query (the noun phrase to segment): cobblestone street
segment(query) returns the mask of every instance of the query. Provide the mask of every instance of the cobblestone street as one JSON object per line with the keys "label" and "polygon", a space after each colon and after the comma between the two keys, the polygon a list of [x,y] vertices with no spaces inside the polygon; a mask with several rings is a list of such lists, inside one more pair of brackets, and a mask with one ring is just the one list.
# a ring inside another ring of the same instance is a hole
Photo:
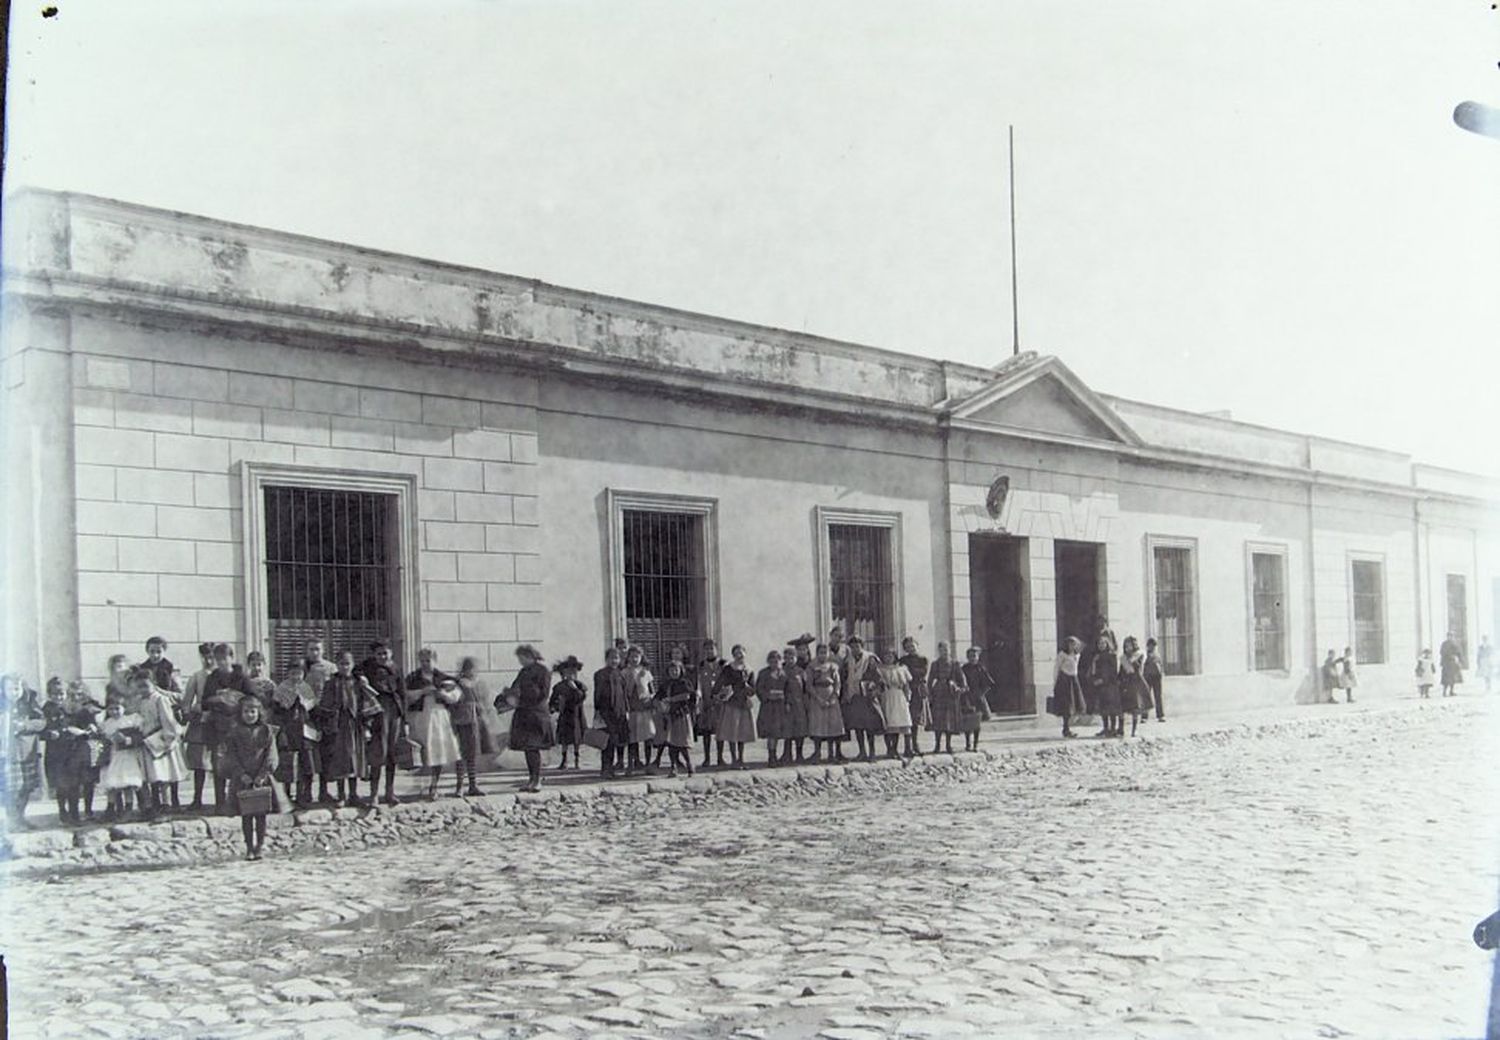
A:
{"label": "cobblestone street", "polygon": [[16,882],[7,889],[4,943],[16,1037],[485,1036],[925,1037],[1015,1035],[1378,1037],[1483,1036],[1492,960],[1469,940],[1473,925],[1497,907],[1495,702],[1467,699],[1317,724],[1272,735],[1137,741],[1028,757],[1017,775],[891,794],[870,788],[767,804],[714,805],[595,828],[520,829],[469,842],[446,841],[338,855]]}

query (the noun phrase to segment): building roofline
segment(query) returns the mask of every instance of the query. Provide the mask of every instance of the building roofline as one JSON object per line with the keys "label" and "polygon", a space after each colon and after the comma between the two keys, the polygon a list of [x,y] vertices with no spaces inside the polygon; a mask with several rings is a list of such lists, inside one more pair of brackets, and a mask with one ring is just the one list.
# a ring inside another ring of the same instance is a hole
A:
{"label": "building roofline", "polygon": [[934,370],[940,366],[973,379],[991,379],[993,370],[963,362],[933,358],[900,350],[836,338],[553,283],[499,271],[321,237],[85,193],[24,185],[8,190],[4,196],[5,208],[24,198],[65,201],[70,209],[115,215],[130,214],[145,223],[191,225],[284,245],[299,246],[321,257],[331,252],[343,252],[377,260],[394,267],[452,274],[478,288],[500,281],[516,288],[580,304],[584,310],[591,308],[636,312],[729,332],[742,331],[821,353],[887,358]]}

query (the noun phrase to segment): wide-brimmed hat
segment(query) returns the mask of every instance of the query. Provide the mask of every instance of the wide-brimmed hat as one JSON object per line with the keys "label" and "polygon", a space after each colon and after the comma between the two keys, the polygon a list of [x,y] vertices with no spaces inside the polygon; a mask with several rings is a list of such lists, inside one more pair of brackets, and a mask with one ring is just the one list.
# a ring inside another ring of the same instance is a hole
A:
{"label": "wide-brimmed hat", "polygon": [[560,673],[569,670],[581,671],[584,668],[582,663],[575,655],[570,655],[553,666],[553,670]]}
{"label": "wide-brimmed hat", "polygon": [[795,638],[788,641],[788,645],[801,647],[817,642],[817,637],[808,632],[804,632]]}

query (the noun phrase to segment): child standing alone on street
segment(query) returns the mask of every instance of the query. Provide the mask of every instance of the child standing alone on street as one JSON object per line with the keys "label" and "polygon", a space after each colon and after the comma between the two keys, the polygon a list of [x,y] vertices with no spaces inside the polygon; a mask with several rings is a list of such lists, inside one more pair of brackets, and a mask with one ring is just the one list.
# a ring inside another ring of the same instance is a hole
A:
{"label": "child standing alone on street", "polygon": [[227,774],[229,795],[241,819],[247,860],[259,860],[265,839],[267,815],[275,808],[275,796],[271,781],[279,763],[275,741],[270,728],[263,719],[263,705],[255,694],[245,694],[240,701],[238,719],[231,727],[224,742],[222,760]]}

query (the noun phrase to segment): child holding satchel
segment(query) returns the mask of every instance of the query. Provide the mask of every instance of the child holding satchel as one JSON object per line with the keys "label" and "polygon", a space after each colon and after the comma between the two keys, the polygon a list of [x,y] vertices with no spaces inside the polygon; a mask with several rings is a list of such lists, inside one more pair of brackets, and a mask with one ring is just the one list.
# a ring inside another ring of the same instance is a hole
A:
{"label": "child holding satchel", "polygon": [[263,705],[255,694],[245,694],[240,701],[238,718],[226,735],[223,745],[222,760],[227,777],[229,796],[241,818],[247,860],[260,860],[265,838],[267,815],[276,807],[272,777],[279,764],[276,744],[269,726],[263,719]]}

